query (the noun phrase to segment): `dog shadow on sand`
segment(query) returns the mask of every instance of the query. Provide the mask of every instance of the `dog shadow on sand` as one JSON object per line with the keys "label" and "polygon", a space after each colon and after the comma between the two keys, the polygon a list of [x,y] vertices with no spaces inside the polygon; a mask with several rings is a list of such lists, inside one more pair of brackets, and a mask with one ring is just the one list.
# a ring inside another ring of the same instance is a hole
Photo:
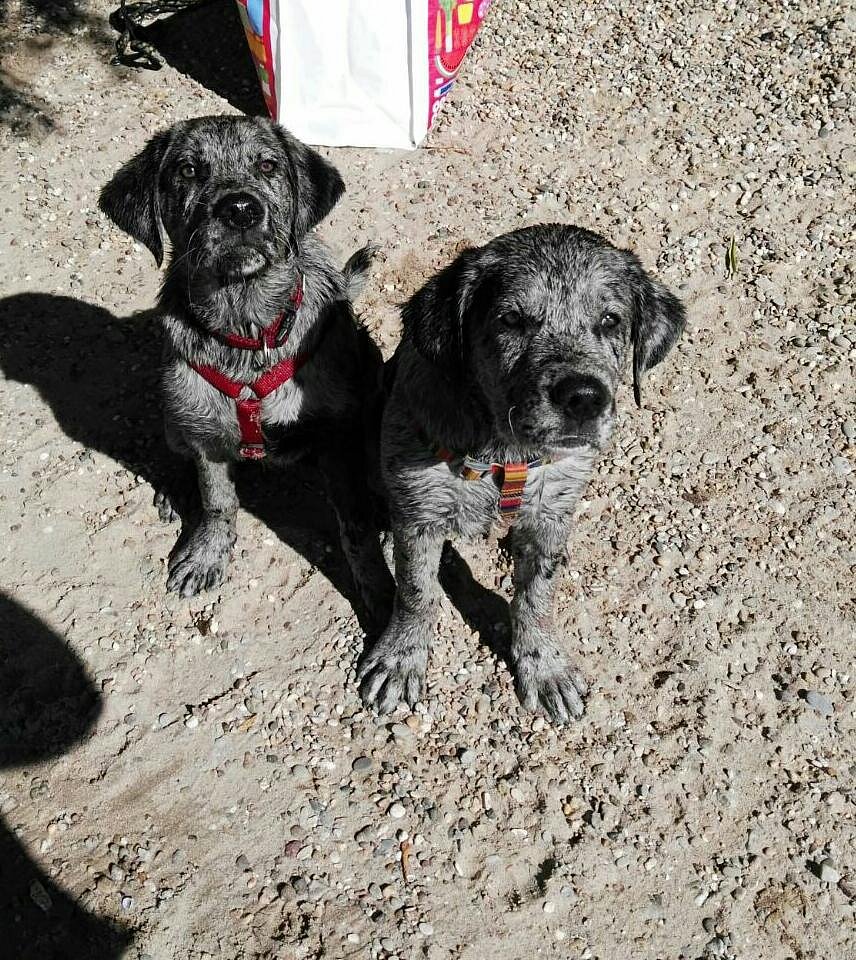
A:
{"label": "dog shadow on sand", "polygon": [[[66,753],[90,732],[101,710],[101,697],[82,665],[63,640],[31,612],[0,593],[0,771],[30,767]],[[16,960],[109,960],[120,957],[132,940],[131,933],[83,909],[32,860],[10,826],[16,820],[15,808],[0,818],[0,955]],[[31,771],[32,790],[43,789],[44,778]]]}
{"label": "dog shadow on sand", "polygon": [[[58,426],[69,438],[118,462],[157,491],[177,489],[189,495],[180,506],[185,534],[193,526],[196,510],[193,470],[168,450],[164,438],[158,378],[161,355],[161,328],[152,310],[121,319],[103,308],[70,297],[28,292],[0,300],[0,369],[7,380],[32,385],[51,409]],[[341,549],[335,515],[326,500],[316,468],[307,461],[287,470],[259,468],[259,464],[237,464],[235,475],[240,505],[259,520],[321,572],[364,620],[347,562]],[[463,558],[447,544],[440,570],[441,584],[466,621],[502,657],[511,631],[508,603],[476,582]]]}

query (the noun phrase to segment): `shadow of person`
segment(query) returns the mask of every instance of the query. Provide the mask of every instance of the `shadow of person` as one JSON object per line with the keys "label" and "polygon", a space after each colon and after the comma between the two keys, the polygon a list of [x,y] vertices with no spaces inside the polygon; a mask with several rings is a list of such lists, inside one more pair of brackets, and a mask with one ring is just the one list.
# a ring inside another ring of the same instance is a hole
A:
{"label": "shadow of person", "polygon": [[[82,740],[92,727],[102,707],[97,690],[63,640],[37,618],[14,601],[0,593],[0,771],[59,756]],[[20,842],[0,818],[0,955],[16,960],[108,960],[118,958],[133,938],[130,932],[87,912],[57,886],[31,859]]]}
{"label": "shadow of person", "polygon": [[152,45],[166,63],[218,95],[240,111],[250,115],[267,115],[267,110],[235,0],[213,0],[201,7],[181,12],[154,22],[138,31],[139,36]]}
{"label": "shadow of person", "polygon": [[[69,297],[27,292],[0,300],[0,368],[8,380],[32,385],[49,406],[61,430],[74,441],[106,455],[147,481],[156,492],[167,492],[180,509],[186,527],[193,523],[196,489],[192,470],[167,448],[164,438],[158,377],[162,347],[161,330],[153,311],[121,319],[104,309]],[[307,463],[288,470],[261,469],[259,464],[238,464],[235,480],[241,504],[284,542],[319,569],[362,618],[363,613],[339,539],[334,515],[322,492],[321,477]]]}

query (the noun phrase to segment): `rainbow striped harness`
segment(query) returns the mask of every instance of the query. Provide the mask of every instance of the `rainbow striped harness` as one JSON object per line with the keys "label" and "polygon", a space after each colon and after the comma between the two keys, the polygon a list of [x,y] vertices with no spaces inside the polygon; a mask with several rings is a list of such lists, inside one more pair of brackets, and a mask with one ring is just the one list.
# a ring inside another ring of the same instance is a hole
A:
{"label": "rainbow striped harness", "polygon": [[468,455],[461,457],[441,446],[434,446],[433,451],[434,457],[448,463],[460,478],[468,481],[479,480],[488,475],[492,476],[499,485],[499,508],[502,521],[509,526],[514,522],[521,506],[529,470],[551,463],[551,458],[543,457],[521,462],[489,463],[476,460]]}

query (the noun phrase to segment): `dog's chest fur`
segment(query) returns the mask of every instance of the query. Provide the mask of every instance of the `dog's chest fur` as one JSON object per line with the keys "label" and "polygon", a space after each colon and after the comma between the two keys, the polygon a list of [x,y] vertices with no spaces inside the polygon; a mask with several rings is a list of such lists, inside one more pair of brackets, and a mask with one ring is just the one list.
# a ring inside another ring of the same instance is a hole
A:
{"label": "dog's chest fur", "polygon": [[[306,293],[292,331],[284,347],[270,353],[270,367],[287,356],[306,353],[307,359],[294,376],[261,400],[261,421],[270,460],[290,460],[299,452],[310,424],[350,421],[359,417],[361,394],[361,346],[349,305],[343,300],[330,299],[326,286],[319,291],[308,279]],[[249,384],[259,380],[266,368],[256,364],[257,352],[228,347],[215,338],[199,335],[178,317],[164,313],[166,339],[163,378],[165,424],[171,444],[182,451],[198,451],[212,460],[238,459],[241,439],[235,400],[221,392],[192,368],[191,363],[211,366],[235,382]],[[247,389],[244,395],[251,398],[256,395]]]}
{"label": "dog's chest fur", "polygon": [[[437,459],[400,409],[388,411],[384,427],[384,475],[396,521],[406,526],[425,529],[438,525],[466,538],[475,538],[488,534],[494,526],[500,524],[500,482],[495,476],[486,475],[478,479],[463,479],[449,463]],[[563,524],[573,511],[586,484],[598,455],[593,449],[581,447],[566,454],[560,460],[532,468],[528,475],[521,506],[513,523],[531,525],[543,522]]]}

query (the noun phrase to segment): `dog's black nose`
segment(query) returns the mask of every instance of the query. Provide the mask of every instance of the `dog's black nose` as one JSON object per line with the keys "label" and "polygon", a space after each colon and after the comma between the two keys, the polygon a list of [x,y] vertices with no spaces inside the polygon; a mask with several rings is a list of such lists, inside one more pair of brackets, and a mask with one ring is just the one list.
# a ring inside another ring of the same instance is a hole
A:
{"label": "dog's black nose", "polygon": [[568,415],[579,421],[591,420],[603,413],[606,408],[609,398],[608,390],[602,382],[594,377],[575,374],[569,374],[559,378],[550,386],[549,394],[553,403]]}
{"label": "dog's black nose", "polygon": [[259,201],[248,193],[232,193],[221,198],[215,206],[215,215],[228,225],[237,229],[247,229],[259,223],[263,216],[263,209]]}

